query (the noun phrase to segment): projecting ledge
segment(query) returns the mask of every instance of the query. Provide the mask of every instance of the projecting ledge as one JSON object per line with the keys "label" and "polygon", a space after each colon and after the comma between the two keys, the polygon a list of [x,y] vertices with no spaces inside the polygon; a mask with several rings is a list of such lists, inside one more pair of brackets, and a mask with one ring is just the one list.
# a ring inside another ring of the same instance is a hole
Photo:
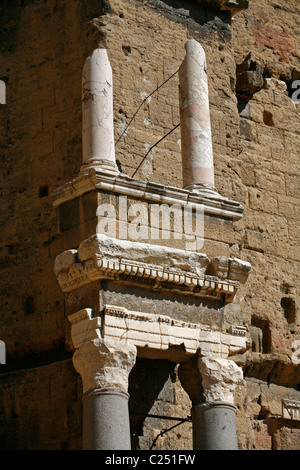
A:
{"label": "projecting ledge", "polygon": [[161,184],[137,180],[123,174],[112,175],[93,169],[88,169],[82,174],[58,188],[52,194],[52,202],[55,208],[65,203],[93,190],[98,190],[110,192],[146,200],[150,202],[164,204],[177,204],[183,207],[190,203],[195,207],[200,206],[204,208],[204,213],[233,220],[238,220],[242,218],[244,208],[239,202],[233,201],[222,196],[217,193],[205,192],[199,193],[185,189],[168,186]]}
{"label": "projecting ledge", "polygon": [[221,257],[209,258],[206,254],[188,251],[162,246],[116,239],[101,234],[97,234],[84,241],[79,245],[78,249],[67,250],[56,257],[54,270],[62,290],[68,292],[97,280],[104,279],[116,279],[121,282],[140,284],[157,289],[176,290],[183,294],[188,293],[198,296],[224,300],[228,302],[232,301],[240,284],[246,282],[251,269],[250,263],[236,258]]}

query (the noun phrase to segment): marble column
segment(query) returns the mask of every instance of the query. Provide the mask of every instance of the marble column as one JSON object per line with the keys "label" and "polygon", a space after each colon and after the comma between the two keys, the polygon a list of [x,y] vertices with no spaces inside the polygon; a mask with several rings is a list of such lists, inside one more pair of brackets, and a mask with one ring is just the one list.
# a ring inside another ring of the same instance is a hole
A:
{"label": "marble column", "polygon": [[209,103],[207,73],[205,53],[200,43],[193,39],[189,39],[185,45],[186,55],[179,69],[179,95],[180,113],[183,185],[184,189],[203,191],[215,191],[214,182],[214,170]]}
{"label": "marble column", "polygon": [[193,450],[238,450],[235,415],[234,396],[234,392],[237,385],[242,382],[243,376],[242,369],[231,360],[209,356],[205,356],[199,358],[191,363],[180,366],[182,369],[179,375],[183,386],[191,398],[192,402]]}
{"label": "marble column", "polygon": [[116,341],[97,338],[82,343],[80,347],[76,349],[73,358],[74,367],[81,376],[83,385],[83,450],[131,450],[128,402],[129,397],[128,390],[128,376],[136,360],[137,351],[135,346],[125,341]]}
{"label": "marble column", "polygon": [[83,164],[81,168],[81,173],[90,168],[112,174],[118,174],[118,168],[116,164],[115,153],[113,111],[113,80],[111,67],[106,49],[96,49],[86,60],[82,75],[82,140]]}

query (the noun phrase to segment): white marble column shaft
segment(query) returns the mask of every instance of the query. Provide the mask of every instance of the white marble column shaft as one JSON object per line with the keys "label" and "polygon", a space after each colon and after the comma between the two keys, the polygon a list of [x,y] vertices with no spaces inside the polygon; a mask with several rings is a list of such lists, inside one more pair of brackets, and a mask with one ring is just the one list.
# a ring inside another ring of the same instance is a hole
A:
{"label": "white marble column shaft", "polygon": [[214,185],[214,173],[213,156],[209,102],[205,52],[199,42],[193,39],[189,39],[185,45],[186,51],[186,55],[179,69],[179,93],[181,136],[182,167],[183,173],[183,187],[192,190],[215,190]]}
{"label": "white marble column shaft", "polygon": [[115,157],[113,110],[113,80],[111,67],[106,49],[95,49],[91,55],[87,58],[83,69],[82,78],[82,139],[83,161],[81,172],[84,172],[86,169],[93,168],[106,172],[116,174],[118,173]]}

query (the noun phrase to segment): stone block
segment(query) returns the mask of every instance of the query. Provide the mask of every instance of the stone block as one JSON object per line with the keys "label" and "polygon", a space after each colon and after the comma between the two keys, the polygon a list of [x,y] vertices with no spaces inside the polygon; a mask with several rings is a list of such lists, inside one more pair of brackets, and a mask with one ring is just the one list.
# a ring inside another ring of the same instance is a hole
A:
{"label": "stone block", "polygon": [[300,177],[299,175],[295,175],[291,176],[292,175],[287,175],[286,178],[286,195],[294,197],[299,198],[300,194]]}
{"label": "stone block", "polygon": [[265,250],[265,245],[264,234],[258,231],[248,230],[247,229],[246,235],[245,246],[247,249],[256,250],[254,251],[264,252]]}
{"label": "stone block", "polygon": [[243,98],[250,99],[256,93],[262,89],[264,85],[263,74],[263,66],[257,62],[252,60],[247,60],[237,65],[236,72],[236,91],[239,96]]}
{"label": "stone block", "polygon": [[247,119],[243,118],[241,118],[240,123],[240,137],[244,139],[253,142],[255,142],[257,137],[256,138],[257,133],[256,124]]}

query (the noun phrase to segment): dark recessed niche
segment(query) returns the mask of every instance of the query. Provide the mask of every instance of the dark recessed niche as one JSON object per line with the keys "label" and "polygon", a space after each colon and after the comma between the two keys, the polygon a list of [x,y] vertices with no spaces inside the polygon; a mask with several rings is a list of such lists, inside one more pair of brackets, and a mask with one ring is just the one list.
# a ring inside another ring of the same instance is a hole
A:
{"label": "dark recessed niche", "polygon": [[35,313],[34,299],[33,296],[29,295],[23,298],[23,306],[24,314],[26,315],[30,315],[34,313]]}
{"label": "dark recessed niche", "polygon": [[123,50],[124,55],[129,56],[127,55],[131,54],[131,46],[127,45],[123,45],[122,48],[122,52]]}
{"label": "dark recessed niche", "polygon": [[293,298],[289,297],[283,297],[281,300],[281,307],[288,324],[294,323],[295,322],[296,310],[296,306],[295,301]]}
{"label": "dark recessed niche", "polygon": [[268,320],[259,317],[253,316],[251,319],[251,326],[256,328],[256,333],[255,338],[252,345],[252,350],[258,352],[267,353],[271,353],[271,332],[269,322]]}
{"label": "dark recessed niche", "polygon": [[41,186],[39,189],[38,194],[39,198],[42,198],[48,196],[49,192],[48,191],[48,186],[44,185],[46,186]]}
{"label": "dark recessed niche", "polygon": [[273,127],[274,125],[273,118],[271,113],[267,111],[264,111],[263,114],[263,121],[265,125]]}

